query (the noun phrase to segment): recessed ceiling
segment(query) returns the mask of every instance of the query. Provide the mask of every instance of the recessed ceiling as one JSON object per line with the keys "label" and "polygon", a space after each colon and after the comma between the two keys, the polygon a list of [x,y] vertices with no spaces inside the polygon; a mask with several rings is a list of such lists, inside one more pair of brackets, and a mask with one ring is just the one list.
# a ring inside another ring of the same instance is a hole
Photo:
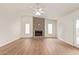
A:
{"label": "recessed ceiling", "polygon": [[[50,19],[55,19],[65,15],[73,12],[79,9],[79,3],[41,3],[39,4],[42,9],[43,7],[44,13],[44,15],[43,16]],[[33,10],[36,6],[36,4],[34,3],[15,3],[17,4],[11,3],[13,4],[9,3],[11,4],[5,3],[7,4],[3,3],[5,4],[0,4],[0,13],[4,12],[7,13],[14,13],[16,15],[23,16],[24,15],[33,16]]]}

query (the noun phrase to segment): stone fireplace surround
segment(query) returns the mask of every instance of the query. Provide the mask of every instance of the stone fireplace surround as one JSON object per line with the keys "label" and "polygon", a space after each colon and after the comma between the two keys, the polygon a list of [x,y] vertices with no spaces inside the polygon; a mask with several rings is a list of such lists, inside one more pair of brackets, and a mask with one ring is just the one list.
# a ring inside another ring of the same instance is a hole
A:
{"label": "stone fireplace surround", "polygon": [[33,18],[33,35],[34,37],[38,36],[42,36],[42,38],[45,34],[45,19],[44,18],[34,17]]}

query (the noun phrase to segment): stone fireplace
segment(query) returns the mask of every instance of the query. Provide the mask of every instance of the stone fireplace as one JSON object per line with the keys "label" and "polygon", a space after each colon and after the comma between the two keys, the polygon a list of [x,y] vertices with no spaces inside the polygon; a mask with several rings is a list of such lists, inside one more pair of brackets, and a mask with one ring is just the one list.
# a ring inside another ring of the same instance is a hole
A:
{"label": "stone fireplace", "polygon": [[43,37],[45,34],[45,19],[44,18],[34,17],[33,18],[33,35],[34,37],[37,36]]}

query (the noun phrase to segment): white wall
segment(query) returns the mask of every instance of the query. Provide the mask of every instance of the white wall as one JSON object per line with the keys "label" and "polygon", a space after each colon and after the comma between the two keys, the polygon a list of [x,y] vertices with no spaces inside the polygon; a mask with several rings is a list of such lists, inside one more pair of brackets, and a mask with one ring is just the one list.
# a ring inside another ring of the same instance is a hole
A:
{"label": "white wall", "polygon": [[75,28],[76,30],[75,26],[75,22],[79,15],[79,10],[77,11],[76,11],[72,13],[62,17],[63,18],[59,19],[57,24],[58,26],[58,38],[72,45],[75,45],[75,41],[76,39],[75,35],[76,33]]}
{"label": "white wall", "polygon": [[13,15],[15,14],[8,14],[7,12],[7,14],[4,12],[1,13],[0,11],[0,47],[11,42],[12,42],[20,37],[20,22],[19,17],[15,16]]}
{"label": "white wall", "polygon": [[[57,37],[57,21],[55,20],[45,19],[45,37]],[[52,29],[53,33],[52,34],[48,34],[48,24],[52,24],[53,30]]]}
{"label": "white wall", "polygon": [[[25,17],[21,17],[21,37],[32,37],[33,35],[33,17],[27,16],[23,16]],[[30,24],[30,34],[25,34],[25,24]]]}

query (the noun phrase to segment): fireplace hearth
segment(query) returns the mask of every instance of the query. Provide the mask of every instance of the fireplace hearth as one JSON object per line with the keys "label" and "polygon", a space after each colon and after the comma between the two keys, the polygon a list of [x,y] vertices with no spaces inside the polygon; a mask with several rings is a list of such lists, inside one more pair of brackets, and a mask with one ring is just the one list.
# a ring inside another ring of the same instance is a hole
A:
{"label": "fireplace hearth", "polygon": [[36,30],[35,32],[35,36],[42,36],[43,35],[42,31],[40,31]]}

